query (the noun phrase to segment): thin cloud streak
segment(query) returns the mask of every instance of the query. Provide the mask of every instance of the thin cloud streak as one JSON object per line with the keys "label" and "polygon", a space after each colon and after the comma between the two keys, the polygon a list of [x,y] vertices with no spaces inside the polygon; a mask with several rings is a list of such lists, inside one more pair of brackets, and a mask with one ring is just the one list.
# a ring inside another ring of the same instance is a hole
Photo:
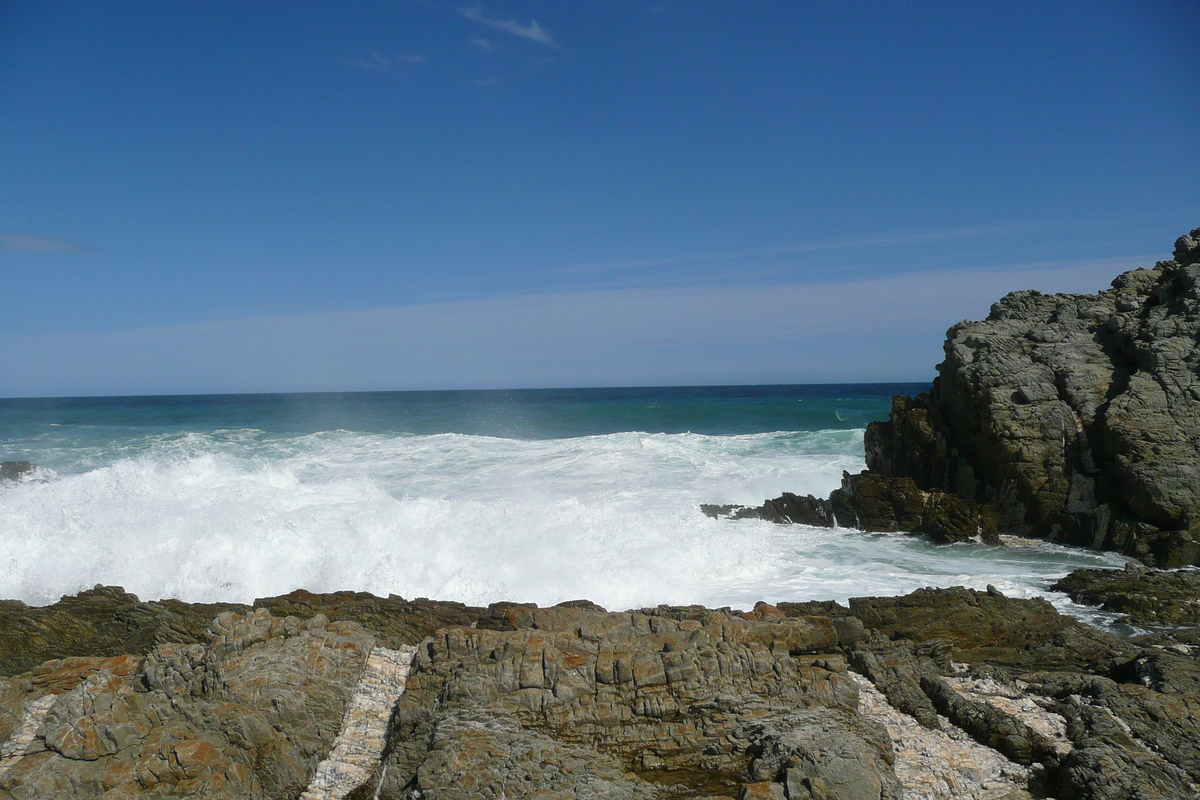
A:
{"label": "thin cloud streak", "polygon": [[531,18],[529,24],[525,25],[513,20],[489,18],[485,15],[482,6],[475,5],[463,7],[461,11],[462,15],[472,21],[502,32],[532,41],[545,46],[557,49],[561,47],[551,34],[535,20]]}
{"label": "thin cloud streak", "polygon": [[1012,231],[1012,226],[991,226],[979,228],[878,237],[803,243],[774,247],[668,257],[569,265],[551,270],[550,274],[582,274],[684,264],[708,261],[722,261],[754,257],[788,255],[810,252],[901,247],[943,241],[963,240],[1000,234]]}
{"label": "thin cloud streak", "polygon": [[1013,289],[1090,292],[1103,288],[1118,270],[1152,264],[1077,262],[1050,267],[1043,264],[913,273],[834,283],[730,287],[670,287],[553,293],[313,314],[245,318],[102,333],[18,334],[11,337],[9,363],[0,379],[0,396],[55,396],[98,394],[470,388],[605,385],[660,385],[921,380],[932,377],[946,328],[963,318],[981,319],[994,301]]}
{"label": "thin cloud streak", "polygon": [[342,59],[341,63],[349,67],[374,72],[385,72],[396,62],[410,64],[424,63],[428,58],[418,54],[407,54],[392,58],[387,57],[377,51],[371,50],[366,59]]}
{"label": "thin cloud streak", "polygon": [[79,254],[86,253],[87,249],[78,244],[64,240],[15,234],[0,234],[0,251],[39,253],[62,253]]}

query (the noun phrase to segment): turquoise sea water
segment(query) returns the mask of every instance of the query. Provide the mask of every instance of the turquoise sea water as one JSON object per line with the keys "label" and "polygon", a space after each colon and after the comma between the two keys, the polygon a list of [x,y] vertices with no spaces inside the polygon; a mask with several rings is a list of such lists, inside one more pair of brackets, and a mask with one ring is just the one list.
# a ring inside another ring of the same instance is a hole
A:
{"label": "turquoise sea water", "polygon": [[[862,434],[868,421],[886,418],[892,394],[921,392],[921,384],[654,388],[0,400],[0,458],[29,460],[43,467],[32,479],[0,487],[0,595],[40,604],[97,583],[119,584],[145,598],[248,600],[301,587],[316,591],[347,589],[483,603],[506,599],[550,603],[583,596],[614,609],[675,602],[748,607],[758,600],[781,601],[901,593],[925,585],[995,586],[1015,595],[1045,594],[1048,582],[1076,566],[1120,565],[1119,556],[1016,540],[1006,549],[970,544],[941,547],[909,536],[706,519],[699,511],[700,502],[757,504],[784,491],[825,495],[839,484],[842,471],[863,469]],[[1050,597],[1065,609],[1082,614],[1060,595]]]}

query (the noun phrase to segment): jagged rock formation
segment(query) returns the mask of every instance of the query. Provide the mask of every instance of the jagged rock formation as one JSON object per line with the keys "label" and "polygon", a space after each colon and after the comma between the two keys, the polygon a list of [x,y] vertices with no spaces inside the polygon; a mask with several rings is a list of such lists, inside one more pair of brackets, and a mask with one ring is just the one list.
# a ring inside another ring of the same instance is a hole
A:
{"label": "jagged rock formation", "polygon": [[1013,292],[994,304],[986,321],[958,323],[948,331],[944,359],[929,394],[894,398],[889,421],[870,423],[864,440],[868,472],[846,477],[828,500],[786,494],[755,508],[702,505],[709,516],[928,534],[937,541],[954,542],[976,537],[995,543],[997,530],[1119,551],[1161,568],[1200,564],[1200,228],[1177,240],[1173,259],[1117,276],[1109,290],[1092,295]]}
{"label": "jagged rock formation", "polygon": [[1161,567],[1200,563],[1200,228],[1178,240],[1173,259],[1117,276],[1110,289],[1095,295],[1044,295],[1035,291],[1013,292],[994,305],[986,321],[958,323],[948,331],[944,358],[930,394],[896,399],[889,422],[871,424],[865,440],[869,470],[890,477],[909,477],[923,490],[939,489],[994,508],[1001,529],[1126,553]]}
{"label": "jagged rock formation", "polygon": [[[77,653],[0,680],[0,798],[248,798],[343,797],[349,800],[432,800],[443,797],[663,799],[732,797],[969,800],[1184,798],[1200,793],[1200,648],[1175,628],[1130,641],[1059,615],[1048,603],[960,589],[920,590],[900,598],[855,598],[846,607],[832,602],[758,604],[752,612],[669,606],[613,614],[583,600],[548,608],[502,602],[485,609],[364,594],[295,594],[258,603],[339,609],[379,625],[392,638],[417,637],[392,649],[356,621],[274,616],[265,608],[223,612],[192,642],[159,643],[142,654],[101,657]],[[105,602],[113,617],[129,615],[130,594],[102,587],[52,607],[41,647],[62,651],[106,638],[79,639],[66,618],[76,610],[94,624]],[[184,621],[211,608],[167,605]]]}
{"label": "jagged rock formation", "polygon": [[760,519],[783,524],[801,524],[819,527],[847,527],[872,532],[905,532],[916,535],[925,535],[940,543],[964,542],[977,539],[990,544],[1000,543],[995,514],[987,507],[938,489],[924,491],[909,477],[888,477],[867,471],[854,475],[844,472],[841,486],[826,499],[785,493],[756,507],[702,504],[701,511],[712,518],[745,519]]}

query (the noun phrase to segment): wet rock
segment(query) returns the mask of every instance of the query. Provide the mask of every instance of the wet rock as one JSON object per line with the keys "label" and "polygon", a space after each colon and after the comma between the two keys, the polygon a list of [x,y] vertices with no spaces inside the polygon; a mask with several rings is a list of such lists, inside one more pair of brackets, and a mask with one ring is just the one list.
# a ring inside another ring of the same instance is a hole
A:
{"label": "wet rock", "polygon": [[736,505],[722,505],[702,504],[700,508],[705,515],[715,518],[740,519],[760,519],[781,524],[800,524],[818,527],[833,527],[835,523],[832,507],[829,500],[818,498],[812,495],[801,496],[785,492],[780,497],[764,501],[763,505],[756,507],[748,507]]}
{"label": "wet rock", "polygon": [[1080,569],[1072,572],[1054,584],[1052,588],[1066,593],[1076,602],[1123,614],[1123,621],[1136,625],[1200,627],[1200,571],[1192,570],[1168,571],[1150,569],[1131,564],[1124,569]]}
{"label": "wet rock", "polygon": [[4,461],[0,463],[0,480],[18,480],[28,474],[33,472],[36,467],[31,462],[25,461]]}
{"label": "wet rock", "polygon": [[871,532],[904,532],[927,535],[939,543],[963,542],[978,539],[991,544],[1000,544],[994,513],[988,508],[939,490],[923,491],[911,478],[891,478],[865,471],[856,475],[844,473],[841,488],[833,492],[827,500],[808,495],[802,496],[786,493],[757,507],[702,504],[701,509],[707,516],[734,520],[760,519],[781,524],[802,524],[817,527],[849,527]]}
{"label": "wet rock", "polygon": [[995,517],[989,508],[938,490],[922,491],[912,478],[891,478],[867,471],[855,475],[843,473],[842,487],[831,495],[830,502],[839,525],[868,531],[887,532],[900,531],[927,535],[939,543],[963,542],[977,539],[992,544],[1000,544]]}

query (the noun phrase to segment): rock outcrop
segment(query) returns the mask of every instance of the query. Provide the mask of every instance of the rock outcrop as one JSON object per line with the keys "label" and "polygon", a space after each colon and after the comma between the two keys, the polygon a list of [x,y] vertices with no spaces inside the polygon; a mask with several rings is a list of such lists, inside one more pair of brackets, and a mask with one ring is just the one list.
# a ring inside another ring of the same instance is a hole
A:
{"label": "rock outcrop", "polygon": [[0,480],[19,480],[24,476],[33,472],[37,468],[31,462],[25,461],[4,461],[0,463]]}
{"label": "rock outcrop", "polygon": [[977,538],[995,543],[997,530],[1121,552],[1162,568],[1200,564],[1200,231],[1178,239],[1173,259],[1117,276],[1111,289],[1092,295],[1016,291],[996,302],[985,321],[960,323],[948,330],[943,361],[929,393],[894,399],[889,420],[869,424],[865,437],[866,473],[847,477],[828,500],[786,494],[757,507],[702,505],[709,516],[928,534],[941,543]]}
{"label": "rock outcrop", "polygon": [[1177,626],[1200,627],[1200,571],[1192,570],[1163,571],[1146,568],[1129,563],[1124,570],[1100,569],[1078,569],[1055,583],[1051,588],[1068,594],[1075,602],[1122,614],[1122,621],[1133,625],[1153,627],[1160,626]]}
{"label": "rock outcrop", "polygon": [[1094,295],[1044,295],[1035,291],[1013,292],[994,305],[986,321],[958,323],[948,331],[944,359],[929,394],[895,400],[889,421],[870,425],[865,439],[868,469],[886,477],[911,478],[922,490],[942,490],[993,508],[1001,530],[1123,552],[1157,566],[1170,567],[1200,563],[1200,228],[1177,242],[1173,259],[1117,276],[1110,289]]}
{"label": "rock outcrop", "polygon": [[49,661],[30,672],[0,681],[0,708],[21,709],[0,723],[0,736],[7,738],[5,757],[0,765],[0,798],[173,798],[186,797],[294,798],[304,789],[317,763],[329,750],[375,640],[358,625],[318,616],[308,620],[277,618],[262,610],[246,615],[224,612],[206,630],[207,643],[158,645],[144,656],[78,657]]}
{"label": "rock outcrop", "polygon": [[785,493],[756,507],[702,504],[701,511],[712,518],[743,519],[759,519],[782,524],[802,524],[817,527],[846,527],[871,532],[901,532],[928,536],[939,544],[977,540],[990,544],[1000,544],[996,516],[988,506],[968,501],[940,489],[924,491],[909,477],[889,477],[867,471],[853,475],[844,472],[841,487],[833,492],[828,499]]}
{"label": "rock outcrop", "polygon": [[[99,656],[77,651],[0,680],[0,798],[327,798],[409,800],[472,796],[520,798],[854,798],[858,800],[1000,800],[1194,797],[1200,790],[1200,652],[1178,628],[1126,640],[1058,614],[1047,602],[960,589],[922,590],[900,598],[856,598],[847,607],[831,602],[758,604],[752,612],[668,606],[613,614],[582,600],[549,608],[503,602],[486,609],[356,593],[290,595],[258,601],[264,608],[223,611],[191,641],[149,644],[141,654]],[[97,604],[109,603],[111,617],[127,615],[131,595],[101,587],[56,605],[42,646],[61,652],[87,645],[108,646],[105,638],[80,639],[65,618],[76,612],[97,625]],[[366,622],[273,614],[267,607],[341,610]],[[212,609],[170,604],[181,621]]]}

